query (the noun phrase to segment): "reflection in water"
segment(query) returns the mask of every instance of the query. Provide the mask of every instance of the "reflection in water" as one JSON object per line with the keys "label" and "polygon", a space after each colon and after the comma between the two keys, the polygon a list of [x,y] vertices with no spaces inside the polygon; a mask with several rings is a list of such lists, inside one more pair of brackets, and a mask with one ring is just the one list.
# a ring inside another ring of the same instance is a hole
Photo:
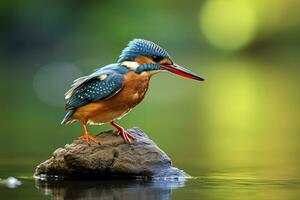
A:
{"label": "reflection in water", "polygon": [[169,200],[172,190],[184,186],[185,180],[156,180],[152,181],[136,180],[113,180],[91,181],[48,181],[36,180],[36,187],[45,195],[51,195],[52,199],[112,199],[116,200],[121,199],[156,199]]}

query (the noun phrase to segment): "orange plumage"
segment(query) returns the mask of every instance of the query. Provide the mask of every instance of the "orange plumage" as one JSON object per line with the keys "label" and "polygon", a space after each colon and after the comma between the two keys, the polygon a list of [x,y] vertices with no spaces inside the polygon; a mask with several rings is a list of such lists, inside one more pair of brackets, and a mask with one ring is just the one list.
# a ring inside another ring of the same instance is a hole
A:
{"label": "orange plumage", "polygon": [[129,112],[133,108],[142,101],[148,88],[149,78],[150,78],[150,74],[146,72],[141,74],[137,74],[134,72],[130,72],[124,76],[124,85],[121,91],[112,97],[108,99],[90,103],[77,109],[77,110],[72,117],[72,119],[77,119],[88,123],[95,124],[100,124],[107,123],[120,118]]}

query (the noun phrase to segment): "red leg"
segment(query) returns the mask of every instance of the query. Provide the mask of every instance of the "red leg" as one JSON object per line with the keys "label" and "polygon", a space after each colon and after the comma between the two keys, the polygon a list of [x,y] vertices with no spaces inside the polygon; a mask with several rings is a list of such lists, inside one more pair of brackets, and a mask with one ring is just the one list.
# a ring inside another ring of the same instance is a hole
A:
{"label": "red leg", "polygon": [[117,135],[120,135],[120,133],[122,137],[126,142],[131,143],[133,139],[134,140],[136,138],[124,130],[124,128],[118,125],[113,121],[111,121],[110,124],[118,130],[117,133]]}
{"label": "red leg", "polygon": [[89,140],[94,141],[96,143],[100,144],[100,141],[93,136],[89,134],[86,126],[86,122],[82,121],[83,131],[84,129],[84,135],[78,138],[81,140],[87,141],[88,144],[90,144]]}

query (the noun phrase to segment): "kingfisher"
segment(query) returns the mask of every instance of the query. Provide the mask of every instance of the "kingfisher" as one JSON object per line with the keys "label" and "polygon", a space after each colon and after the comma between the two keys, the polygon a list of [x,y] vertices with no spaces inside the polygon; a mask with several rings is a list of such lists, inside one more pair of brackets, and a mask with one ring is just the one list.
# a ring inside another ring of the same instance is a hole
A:
{"label": "kingfisher", "polygon": [[122,51],[116,63],[107,65],[88,75],[79,78],[74,81],[70,88],[65,94],[66,103],[65,108],[67,112],[61,124],[68,124],[77,120],[81,122],[84,134],[78,138],[90,144],[90,140],[100,144],[100,141],[89,133],[87,129],[87,124],[96,124],[100,125],[108,123],[112,126],[117,129],[116,134],[121,136],[126,142],[131,143],[135,138],[122,127],[114,122],[122,118],[143,100],[147,91],[149,85],[149,81],[152,75],[162,72],[170,72],[188,78],[204,82],[204,78],[187,69],[176,64],[169,54],[161,47],[153,42],[142,39],[134,39],[128,43],[127,47]]}

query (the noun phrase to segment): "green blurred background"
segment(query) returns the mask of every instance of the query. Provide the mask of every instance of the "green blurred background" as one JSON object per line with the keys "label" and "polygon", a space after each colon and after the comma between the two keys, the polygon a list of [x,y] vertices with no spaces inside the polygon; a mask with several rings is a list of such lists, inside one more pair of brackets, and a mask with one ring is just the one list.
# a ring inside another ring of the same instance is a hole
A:
{"label": "green blurred background", "polygon": [[[156,42],[168,51],[178,64],[182,65],[204,76],[208,81],[201,83],[165,73],[152,78],[151,85],[145,100],[119,123],[127,128],[138,126],[146,132],[172,159],[175,165],[196,176],[208,171],[246,171],[250,169],[268,176],[281,175],[299,175],[298,168],[300,161],[299,85],[300,17],[300,0],[219,0],[161,1],[157,0],[147,1],[87,1],[29,0],[27,1],[0,1],[1,14],[0,77],[1,99],[0,162],[1,174],[18,175],[31,175],[36,164],[48,158],[53,150],[71,142],[82,134],[81,126],[78,122],[66,127],[59,124],[64,115],[64,93],[75,78],[91,73],[95,69],[116,61],[122,49],[134,38],[142,38]],[[95,134],[111,128],[105,125],[89,127],[91,133]]]}

